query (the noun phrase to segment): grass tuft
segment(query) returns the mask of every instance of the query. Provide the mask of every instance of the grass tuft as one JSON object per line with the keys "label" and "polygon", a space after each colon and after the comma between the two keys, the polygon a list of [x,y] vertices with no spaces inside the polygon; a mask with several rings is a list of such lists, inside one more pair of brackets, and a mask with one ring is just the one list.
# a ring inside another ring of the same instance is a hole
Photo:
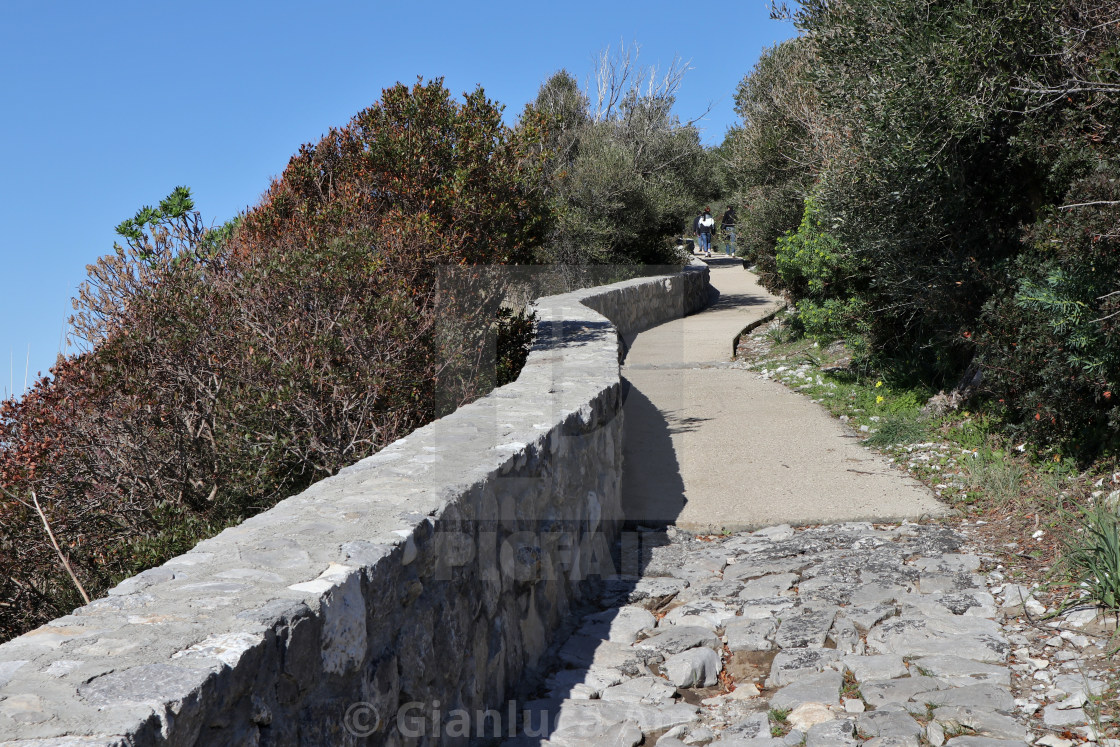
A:
{"label": "grass tuft", "polygon": [[982,450],[973,461],[966,463],[966,472],[969,488],[982,493],[991,501],[1000,506],[1008,506],[1019,498],[1024,493],[1024,480],[1026,476],[1026,469],[1017,462],[1006,459],[1001,452],[989,452]]}
{"label": "grass tuft", "polygon": [[874,446],[880,446],[915,443],[928,439],[929,429],[925,421],[912,413],[904,413],[902,414],[888,414],[879,424],[878,430],[867,439],[866,444]]}
{"label": "grass tuft", "polygon": [[1077,591],[1085,594],[1085,598],[1073,601],[1081,602],[1088,599],[1114,612],[1120,610],[1120,518],[1115,511],[1100,502],[1089,508],[1084,508],[1072,516],[1076,529],[1067,539],[1062,561],[1075,581]]}

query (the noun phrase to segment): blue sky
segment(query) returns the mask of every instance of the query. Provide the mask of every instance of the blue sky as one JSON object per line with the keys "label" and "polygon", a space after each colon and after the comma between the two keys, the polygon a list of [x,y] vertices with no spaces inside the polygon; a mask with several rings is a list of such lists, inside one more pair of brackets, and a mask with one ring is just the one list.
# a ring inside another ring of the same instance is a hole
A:
{"label": "blue sky", "polygon": [[0,395],[22,392],[29,345],[31,377],[53,365],[78,284],[86,278],[85,266],[112,249],[115,225],[145,204],[155,204],[178,184],[190,187],[205,222],[222,222],[255,202],[297,149],[377,100],[382,89],[396,82],[441,76],[454,95],[482,84],[489,97],[505,105],[510,124],[550,74],[564,67],[584,82],[603,47],[638,43],[641,64],[667,66],[676,55],[692,62],[678,98],[677,114],[690,119],[712,104],[712,112],[700,124],[706,144],[717,144],[734,120],[732,93],[764,48],[796,33],[790,25],[769,20],[765,0],[731,0],[690,7],[680,2],[633,1],[506,2],[363,2],[336,0],[217,2],[4,0],[0,5],[0,99],[6,114],[0,118],[0,140],[5,146],[0,174]]}

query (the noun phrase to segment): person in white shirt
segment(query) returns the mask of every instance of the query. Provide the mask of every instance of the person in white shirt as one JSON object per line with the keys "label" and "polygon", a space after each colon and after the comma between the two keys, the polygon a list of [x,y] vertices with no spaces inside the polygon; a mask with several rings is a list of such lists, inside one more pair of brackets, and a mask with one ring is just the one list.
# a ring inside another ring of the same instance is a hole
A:
{"label": "person in white shirt", "polygon": [[703,253],[706,257],[711,257],[711,243],[712,235],[715,223],[709,207],[705,207],[704,211],[694,222],[694,229],[698,238],[698,242],[699,252]]}

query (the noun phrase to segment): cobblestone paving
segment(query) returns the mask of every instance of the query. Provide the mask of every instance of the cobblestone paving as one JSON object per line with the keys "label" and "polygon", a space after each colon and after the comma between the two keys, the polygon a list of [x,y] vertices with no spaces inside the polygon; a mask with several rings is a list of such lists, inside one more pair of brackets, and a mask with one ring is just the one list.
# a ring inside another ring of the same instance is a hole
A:
{"label": "cobblestone paving", "polygon": [[[1065,628],[1089,623],[1092,613],[1049,628],[1043,640],[1006,616],[1020,613],[1029,590],[1007,583],[990,557],[969,550],[966,537],[949,528],[923,524],[877,525],[851,523],[796,530],[783,526],[718,538],[699,538],[671,530],[641,534],[641,576],[637,581],[604,583],[603,610],[590,612],[554,654],[554,666],[536,688],[535,699],[523,699],[526,735],[505,743],[586,746],[655,744],[659,745],[848,746],[866,742],[867,747],[981,747],[1032,743],[1053,747],[1098,740],[1090,703],[1107,685],[1078,665],[1097,640]],[[1120,747],[1120,741],[1100,738],[1101,747]],[[637,563],[637,552],[621,561]]]}

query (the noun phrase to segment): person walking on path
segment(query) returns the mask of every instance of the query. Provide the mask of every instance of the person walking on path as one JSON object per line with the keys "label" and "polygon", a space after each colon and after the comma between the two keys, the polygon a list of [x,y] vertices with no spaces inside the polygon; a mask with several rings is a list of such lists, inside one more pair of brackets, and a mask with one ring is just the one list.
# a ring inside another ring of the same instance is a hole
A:
{"label": "person walking on path", "polygon": [[735,225],[736,217],[734,207],[728,204],[725,212],[722,217],[720,226],[722,235],[725,243],[725,253],[729,256],[734,255],[735,229]]}
{"label": "person walking on path", "polygon": [[698,238],[699,252],[704,254],[707,257],[711,257],[711,243],[714,226],[714,219],[712,218],[710,208],[705,207],[704,212],[694,221],[694,229]]}

